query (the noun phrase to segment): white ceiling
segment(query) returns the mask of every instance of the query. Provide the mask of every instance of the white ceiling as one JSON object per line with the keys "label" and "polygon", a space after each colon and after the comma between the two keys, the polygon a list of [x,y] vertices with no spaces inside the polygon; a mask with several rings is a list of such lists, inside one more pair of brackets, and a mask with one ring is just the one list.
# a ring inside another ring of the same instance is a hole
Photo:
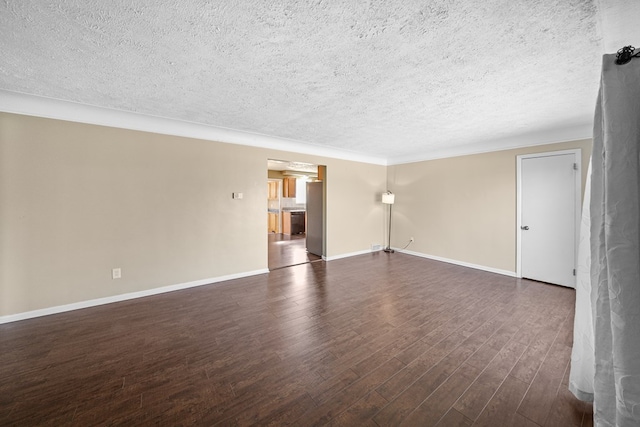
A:
{"label": "white ceiling", "polygon": [[[634,43],[640,45],[640,3],[636,0],[548,0],[322,1],[238,0],[234,1],[104,0],[8,0],[0,4],[0,97],[0,109],[47,116],[32,103],[41,99],[55,117],[57,108],[51,99],[110,109],[91,109],[93,116],[115,111],[137,113],[134,117],[165,118],[174,123],[226,132],[221,141],[277,147],[279,141],[299,152],[330,150],[335,154],[392,163],[590,137],[603,53]],[[21,110],[13,107],[26,94],[32,106]],[[87,121],[74,103],[70,120]]]}
{"label": "white ceiling", "polygon": [[303,162],[297,162],[285,160],[269,159],[268,158],[267,165],[268,170],[283,171],[301,172],[301,173],[317,175],[318,167],[317,165]]}

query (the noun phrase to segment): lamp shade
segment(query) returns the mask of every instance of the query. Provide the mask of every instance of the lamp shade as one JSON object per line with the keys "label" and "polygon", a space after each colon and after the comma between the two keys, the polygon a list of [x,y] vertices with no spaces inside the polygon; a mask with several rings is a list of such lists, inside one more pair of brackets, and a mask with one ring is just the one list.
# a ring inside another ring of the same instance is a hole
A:
{"label": "lamp shade", "polygon": [[385,192],[387,193],[382,194],[382,203],[387,204],[394,204],[395,199],[395,195],[394,194],[390,192]]}

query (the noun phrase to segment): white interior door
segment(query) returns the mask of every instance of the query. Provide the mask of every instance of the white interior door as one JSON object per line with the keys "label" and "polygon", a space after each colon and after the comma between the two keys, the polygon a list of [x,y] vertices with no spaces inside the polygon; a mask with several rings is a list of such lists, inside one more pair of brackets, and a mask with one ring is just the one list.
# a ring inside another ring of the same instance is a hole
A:
{"label": "white interior door", "polygon": [[520,210],[519,215],[520,271],[522,277],[575,288],[575,272],[577,232],[577,217],[579,206],[580,182],[578,168],[578,153],[572,152],[561,154],[548,153],[537,156],[520,156],[519,190]]}

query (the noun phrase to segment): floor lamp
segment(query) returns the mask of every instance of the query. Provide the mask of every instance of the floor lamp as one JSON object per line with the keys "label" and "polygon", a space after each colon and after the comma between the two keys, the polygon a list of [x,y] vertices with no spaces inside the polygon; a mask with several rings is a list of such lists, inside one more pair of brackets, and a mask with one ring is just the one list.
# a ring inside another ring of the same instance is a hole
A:
{"label": "floor lamp", "polygon": [[391,221],[392,205],[394,204],[395,196],[392,192],[388,191],[382,195],[382,203],[389,206],[388,229],[388,242],[387,246],[383,252],[392,253],[396,252],[390,247],[391,225]]}

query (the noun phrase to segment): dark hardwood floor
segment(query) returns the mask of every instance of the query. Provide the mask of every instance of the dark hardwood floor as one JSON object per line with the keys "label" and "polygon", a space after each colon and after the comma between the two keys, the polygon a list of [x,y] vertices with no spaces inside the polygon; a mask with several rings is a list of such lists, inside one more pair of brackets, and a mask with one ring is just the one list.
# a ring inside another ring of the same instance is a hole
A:
{"label": "dark hardwood floor", "polygon": [[277,233],[268,233],[268,268],[271,270],[321,260],[320,256],[308,253],[306,250],[306,234],[289,235]]}
{"label": "dark hardwood floor", "polygon": [[322,261],[276,270],[264,275],[29,320],[0,325],[0,425],[204,425],[227,425],[461,426],[592,426],[592,407],[575,399],[567,389],[575,292],[571,289],[511,278],[401,254],[377,253],[329,262]]}

